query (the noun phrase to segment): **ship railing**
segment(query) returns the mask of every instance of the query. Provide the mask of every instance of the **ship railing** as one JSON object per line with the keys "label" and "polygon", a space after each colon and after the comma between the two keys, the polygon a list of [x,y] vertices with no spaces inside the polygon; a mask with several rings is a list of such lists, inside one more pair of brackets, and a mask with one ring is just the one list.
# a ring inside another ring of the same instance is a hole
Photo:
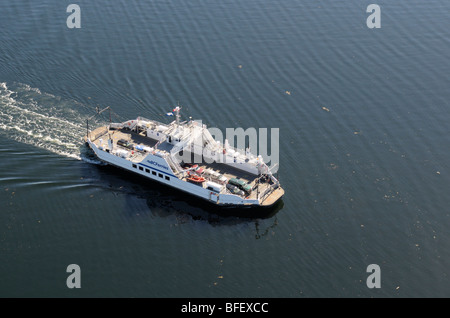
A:
{"label": "ship railing", "polygon": [[108,130],[108,127],[106,127],[99,132],[95,134],[93,139],[90,141],[94,141],[103,136],[106,134],[107,134]]}
{"label": "ship railing", "polygon": [[160,144],[166,140],[166,136],[164,134],[158,141],[155,145],[154,148],[157,149],[157,148]]}
{"label": "ship railing", "polygon": [[170,152],[171,155],[173,156],[183,149],[183,147],[179,146],[175,146],[175,148],[174,146]]}
{"label": "ship railing", "polygon": [[275,185],[271,185],[269,186],[268,186],[260,196],[259,201],[260,199],[262,203],[275,189]]}
{"label": "ship railing", "polygon": [[151,120],[144,117],[138,116],[137,120],[140,121],[148,122],[153,123],[156,121],[152,120]]}
{"label": "ship railing", "polygon": [[137,126],[138,122],[137,120],[129,120],[123,123],[124,125],[128,124],[128,126],[126,126],[129,130],[133,130]]}
{"label": "ship railing", "polygon": [[184,172],[183,171],[183,169],[180,164],[169,155],[164,159],[166,159],[170,166],[174,171],[176,173]]}
{"label": "ship railing", "polygon": [[[97,113],[90,117],[86,119],[86,134],[87,138],[91,139],[90,132],[91,132],[89,128],[89,120],[91,120],[95,118],[102,113],[107,110],[109,110],[109,122],[111,125],[111,110],[109,106],[101,110],[100,111],[97,106],[97,110],[96,108],[97,112]],[[96,139],[95,137],[94,140]]]}
{"label": "ship railing", "polygon": [[227,154],[229,154],[230,149],[231,150],[235,151],[234,152],[232,156],[235,157],[242,159],[249,159],[249,160],[258,158],[254,155],[254,154],[250,152],[247,154],[245,149],[243,149],[237,148],[229,145],[225,148],[223,145],[223,149],[225,149]]}
{"label": "ship railing", "polygon": [[213,145],[217,145],[217,143],[215,139],[214,139],[209,131],[209,130],[206,129],[206,126],[205,126],[202,131],[203,132],[203,136],[206,140],[209,143]]}
{"label": "ship railing", "polygon": [[[278,166],[278,163],[275,163],[273,166],[268,169],[268,171],[267,176],[268,174],[274,184],[277,185],[281,184],[280,183],[278,179],[276,178],[275,177],[272,172],[273,169]],[[265,164],[267,168],[267,164],[264,163],[264,166]]]}
{"label": "ship railing", "polygon": [[180,152],[180,151],[185,149],[189,143],[189,140],[185,140],[185,141],[179,143],[179,144],[172,148],[170,152],[172,156],[173,156]]}

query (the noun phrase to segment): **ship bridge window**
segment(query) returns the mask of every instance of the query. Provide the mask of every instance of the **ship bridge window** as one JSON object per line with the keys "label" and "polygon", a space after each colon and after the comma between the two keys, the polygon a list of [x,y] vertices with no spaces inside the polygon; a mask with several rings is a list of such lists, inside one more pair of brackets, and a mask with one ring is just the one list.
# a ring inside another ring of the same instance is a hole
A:
{"label": "ship bridge window", "polygon": [[143,171],[145,169],[141,166],[139,166],[139,170]]}
{"label": "ship bridge window", "polygon": [[152,171],[152,175],[155,175],[156,177],[156,172],[154,171]]}
{"label": "ship bridge window", "polygon": [[146,168],[145,171],[146,173],[150,173],[150,169]]}
{"label": "ship bridge window", "polygon": [[133,169],[134,168],[137,168],[137,165],[136,164],[132,164]]}
{"label": "ship bridge window", "polygon": [[165,180],[170,181],[170,177],[166,176],[165,175]]}
{"label": "ship bridge window", "polygon": [[163,175],[160,173],[157,175],[161,178],[163,178]]}

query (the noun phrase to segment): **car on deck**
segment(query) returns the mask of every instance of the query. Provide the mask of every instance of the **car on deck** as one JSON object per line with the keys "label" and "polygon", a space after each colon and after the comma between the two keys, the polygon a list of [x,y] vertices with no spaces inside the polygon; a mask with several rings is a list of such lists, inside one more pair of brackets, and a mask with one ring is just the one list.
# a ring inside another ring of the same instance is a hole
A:
{"label": "car on deck", "polygon": [[251,185],[250,185],[244,181],[245,180],[235,178],[231,178],[228,182],[230,184],[234,185],[238,187],[242,190],[249,194],[251,193],[252,189]]}

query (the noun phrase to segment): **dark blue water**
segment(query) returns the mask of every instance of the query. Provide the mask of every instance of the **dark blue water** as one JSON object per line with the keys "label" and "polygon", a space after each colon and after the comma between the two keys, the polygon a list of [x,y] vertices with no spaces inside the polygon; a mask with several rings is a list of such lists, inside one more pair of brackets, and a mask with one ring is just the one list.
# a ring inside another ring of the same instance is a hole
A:
{"label": "dark blue water", "polygon": [[[368,29],[366,8],[372,1],[212,1],[46,1],[32,2],[20,0],[1,5],[0,20],[0,297],[418,297],[450,297],[450,197],[449,132],[450,110],[450,37],[449,2],[442,0],[381,2],[381,29]],[[95,113],[95,108],[110,106],[121,120],[142,116],[167,122],[163,115],[179,102],[183,107],[183,118],[202,119],[208,126],[220,128],[280,128],[279,178],[286,192],[282,205],[266,218],[224,217],[164,188],[100,164],[90,157],[82,143],[86,118]],[[73,2],[81,7],[81,29],[68,29],[66,7]],[[368,264],[379,264],[381,271],[381,289],[369,289],[366,284]],[[81,289],[67,289],[67,265],[78,264],[81,269]]]}

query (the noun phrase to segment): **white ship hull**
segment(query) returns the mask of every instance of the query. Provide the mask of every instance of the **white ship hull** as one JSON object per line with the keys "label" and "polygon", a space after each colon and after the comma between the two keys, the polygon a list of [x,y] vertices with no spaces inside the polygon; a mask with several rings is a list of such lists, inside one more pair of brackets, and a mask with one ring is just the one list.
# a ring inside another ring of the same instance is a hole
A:
{"label": "white ship hull", "polygon": [[[192,121],[187,124],[179,124],[178,120],[169,125],[165,125],[155,121],[140,118],[122,123],[99,127],[92,131],[88,127],[85,141],[99,159],[108,164],[121,168],[202,199],[217,206],[236,207],[265,207],[272,206],[284,195],[284,191],[279,184],[278,180],[274,178],[260,157],[255,157],[249,153],[241,154],[235,149],[218,145],[209,133],[205,125],[201,126]],[[182,168],[175,156],[183,151],[193,155],[198,151],[199,137],[203,138],[200,142],[203,147],[200,153],[207,154],[215,163],[201,163],[201,169],[193,172],[193,168]],[[237,186],[230,185],[233,180],[238,182]]]}
{"label": "white ship hull", "polygon": [[[150,154],[146,157],[145,161],[140,163],[134,163],[128,160],[99,149],[94,143],[89,140],[87,142],[98,158],[104,162],[140,175],[146,178],[156,181],[198,197],[215,204],[223,206],[259,206],[259,201],[255,199],[248,199],[242,198],[236,195],[228,194],[218,194],[194,184],[181,180],[174,175],[174,173],[165,160],[154,155]],[[148,162],[148,161],[157,163],[157,165]],[[155,170],[156,176],[151,172]],[[133,164],[138,167],[134,169]],[[144,170],[139,170],[140,166]],[[150,172],[146,172],[147,168]]]}

